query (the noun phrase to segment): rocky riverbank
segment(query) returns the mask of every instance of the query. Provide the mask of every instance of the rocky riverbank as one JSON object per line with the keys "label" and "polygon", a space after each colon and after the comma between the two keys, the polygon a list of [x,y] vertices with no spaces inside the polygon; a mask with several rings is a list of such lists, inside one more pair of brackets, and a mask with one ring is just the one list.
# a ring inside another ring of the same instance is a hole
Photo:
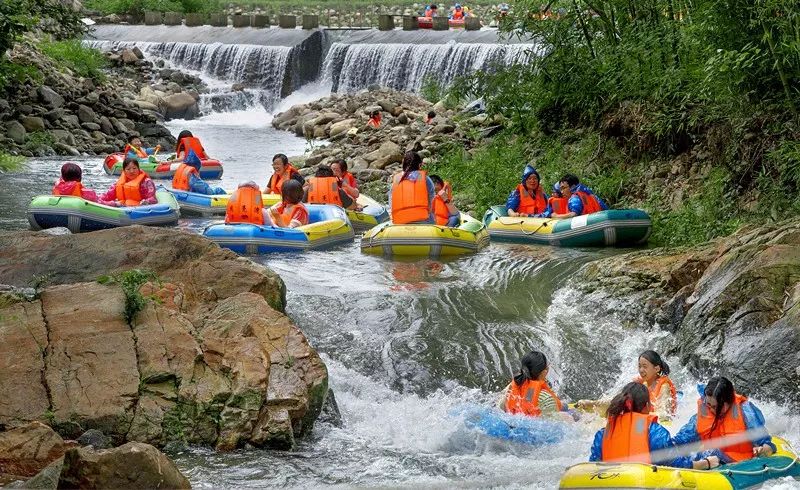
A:
{"label": "rocky riverbank", "polygon": [[135,226],[86,234],[54,236],[43,232],[0,232],[0,276],[7,285],[0,296],[0,425],[12,428],[39,421],[52,426],[61,436],[72,440],[91,428],[102,432],[115,445],[138,441],[160,447],[169,443],[210,445],[225,450],[248,444],[259,447],[291,449],[297,438],[309,433],[327,397],[327,369],[301,331],[282,313],[286,289],[277,274],[217,246],[200,236],[170,230]]}
{"label": "rocky riverbank", "polygon": [[33,74],[25,78],[21,83],[7,86],[5,92],[0,94],[0,151],[27,156],[78,155],[105,155],[122,149],[131,135],[141,136],[149,146],[159,144],[164,148],[174,148],[176,138],[160,123],[169,118],[193,118],[199,114],[198,101],[203,85],[198,78],[151,64],[138,49],[104,54],[111,64],[103,80],[79,76],[44,54],[37,46],[37,41],[30,40],[16,44],[9,54],[8,59],[19,66],[29,66]]}
{"label": "rocky riverbank", "polygon": [[637,326],[655,326],[675,334],[672,352],[696,375],[702,378],[714,373],[727,375],[742,392],[772,400],[800,405],[800,289],[800,219],[767,226],[745,228],[728,237],[691,248],[645,250],[596,261],[585,266],[577,283],[586,292],[593,292],[609,298],[620,299],[629,310],[608,312],[628,317]]}

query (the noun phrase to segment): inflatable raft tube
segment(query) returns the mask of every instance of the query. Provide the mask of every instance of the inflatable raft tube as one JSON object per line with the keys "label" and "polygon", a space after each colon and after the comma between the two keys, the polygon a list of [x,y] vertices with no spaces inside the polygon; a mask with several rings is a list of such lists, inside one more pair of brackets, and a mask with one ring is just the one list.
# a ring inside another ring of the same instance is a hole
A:
{"label": "inflatable raft tube", "polygon": [[489,235],[484,225],[468,215],[461,213],[462,224],[456,228],[427,224],[396,225],[390,222],[383,223],[366,232],[361,239],[361,252],[389,257],[398,256],[437,258],[443,256],[453,256],[476,252],[488,245],[489,241]]}
{"label": "inflatable raft tube", "polygon": [[[204,217],[215,216],[224,216],[231,194],[209,195],[173,189],[169,191],[176,197],[182,216],[200,216]],[[262,194],[263,206],[268,207],[280,202],[281,198],[279,194]]]}
{"label": "inflatable raft tube", "polygon": [[295,228],[284,228],[272,226],[262,226],[244,223],[230,224],[220,223],[209,225],[202,234],[222,247],[243,255],[254,255],[278,252],[297,252],[327,248],[349,242],[354,241],[354,231],[343,209],[333,205],[318,205],[308,204],[309,224]]}
{"label": "inflatable raft tube", "polygon": [[450,28],[454,28],[456,29],[465,27],[465,20],[463,19],[449,19],[448,22]]}
{"label": "inflatable raft tube", "polygon": [[645,211],[633,209],[608,210],[567,219],[532,218],[528,217],[508,217],[504,206],[500,205],[488,209],[483,220],[493,240],[511,241],[565,247],[620,246],[632,246],[646,243],[651,231],[652,224],[649,216]]}
{"label": "inflatable raft tube", "polygon": [[360,194],[356,200],[357,204],[362,207],[362,211],[346,210],[348,216],[355,230],[360,232],[374,228],[376,226],[389,220],[389,214],[385,206],[364,194]]}
{"label": "inflatable raft tube", "polygon": [[475,405],[463,405],[455,409],[452,414],[463,418],[465,426],[469,429],[474,430],[493,438],[527,445],[538,446],[558,443],[564,440],[569,430],[569,423],[562,421],[538,417],[532,417],[521,415],[512,415],[495,408],[491,408]]}
{"label": "inflatable raft tube", "polygon": [[[155,162],[150,160],[140,159],[140,169],[145,172],[153,179],[168,179],[173,177],[181,161],[167,161]],[[207,159],[201,160],[200,177],[204,179],[220,179],[223,173],[222,163],[214,159]],[[104,161],[103,168],[106,173],[110,175],[121,175],[122,171],[122,164],[124,157],[124,153],[114,153],[107,156]]]}
{"label": "inflatable raft tube", "polygon": [[559,489],[586,489],[605,488],[628,489],[685,489],[689,488],[721,490],[740,490],[758,486],[769,480],[788,477],[800,478],[800,464],[795,453],[787,441],[777,437],[771,438],[779,451],[769,457],[755,458],[737,463],[724,465],[712,470],[699,470],[683,469],[635,463],[582,463],[568,468],[561,479]]}
{"label": "inflatable raft tube", "polygon": [[159,185],[156,190],[157,204],[131,207],[112,207],[88,201],[79,197],[43,195],[34,197],[27,210],[27,216],[32,230],[38,230],[57,227],[67,227],[72,233],[86,232],[132,225],[168,226],[178,224],[178,205],[171,193]]}
{"label": "inflatable raft tube", "polygon": [[433,27],[433,19],[429,17],[422,16],[418,16],[418,27],[422,29],[432,29]]}

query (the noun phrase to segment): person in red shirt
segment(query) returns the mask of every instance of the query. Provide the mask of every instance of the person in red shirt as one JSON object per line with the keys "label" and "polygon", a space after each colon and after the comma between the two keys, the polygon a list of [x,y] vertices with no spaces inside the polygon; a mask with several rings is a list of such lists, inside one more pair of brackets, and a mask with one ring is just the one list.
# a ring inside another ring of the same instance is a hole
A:
{"label": "person in red shirt", "polygon": [[61,169],[61,177],[54,186],[52,192],[56,196],[72,196],[79,197],[92,202],[98,202],[98,197],[95,191],[83,187],[81,182],[82,178],[82,168],[73,162],[65,162]]}

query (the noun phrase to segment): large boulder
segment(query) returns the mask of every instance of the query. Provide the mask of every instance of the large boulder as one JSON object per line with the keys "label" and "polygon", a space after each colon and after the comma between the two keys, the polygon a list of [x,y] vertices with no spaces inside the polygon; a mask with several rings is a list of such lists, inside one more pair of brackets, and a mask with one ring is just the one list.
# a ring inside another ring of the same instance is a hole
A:
{"label": "large boulder", "polygon": [[329,128],[329,134],[328,132],[330,138],[335,138],[343,134],[345,134],[351,129],[356,126],[358,120],[350,118],[332,124]]}
{"label": "large boulder", "polygon": [[13,120],[6,123],[6,136],[13,141],[18,144],[23,144],[25,141],[27,132],[24,126],[18,121]]}
{"label": "large boulder", "polygon": [[194,119],[199,113],[199,109],[196,98],[186,92],[182,92],[167,96],[163,100],[164,117],[167,119]]}
{"label": "large boulder", "polygon": [[15,477],[28,478],[33,476],[57,459],[63,456],[69,446],[64,441],[53,429],[39,422],[34,422],[5,432],[0,433],[0,475],[7,475]]}
{"label": "large boulder", "polygon": [[39,87],[37,92],[41,101],[49,107],[53,109],[61,107],[64,103],[64,98],[52,89],[46,85]]}
{"label": "large boulder", "polygon": [[[99,232],[55,237],[33,232],[0,232],[0,277],[12,285],[26,285],[35,277],[47,275],[49,283],[35,298],[17,296],[0,304],[0,424],[15,426],[36,420],[50,420],[59,432],[72,438],[89,429],[98,429],[118,443],[135,440],[161,446],[172,441],[211,445],[227,450],[247,443],[267,447],[292,448],[296,438],[309,432],[324,402],[327,386],[326,367],[301,333],[282,312],[285,292],[282,281],[270,271],[219,247],[200,236],[150,227],[129,227]],[[104,278],[136,267],[156,272],[160,280],[147,282],[138,291],[146,300],[140,310],[131,310],[129,298],[135,291],[124,292],[117,283]]]}
{"label": "large boulder", "polygon": [[77,114],[78,118],[81,123],[86,123],[88,122],[93,123],[97,123],[97,115],[93,109],[85,105],[82,104],[78,106]]}
{"label": "large boulder", "polygon": [[34,116],[23,116],[21,119],[22,126],[29,132],[44,131],[45,127],[45,123],[43,118]]}

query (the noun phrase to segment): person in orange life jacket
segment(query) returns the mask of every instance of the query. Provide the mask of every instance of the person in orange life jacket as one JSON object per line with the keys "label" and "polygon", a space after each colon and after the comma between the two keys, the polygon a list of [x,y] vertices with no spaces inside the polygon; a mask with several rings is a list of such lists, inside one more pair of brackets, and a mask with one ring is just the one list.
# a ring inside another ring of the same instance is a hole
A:
{"label": "person in orange life jacket", "polygon": [[460,212],[452,202],[452,191],[449,182],[445,182],[439,175],[430,175],[430,179],[433,181],[434,185],[435,194],[433,202],[433,207],[434,217],[437,225],[452,227],[458,227],[460,224]]}
{"label": "person in orange life jacket", "polygon": [[205,160],[209,158],[199,139],[192,134],[190,130],[182,130],[178,136],[176,146],[176,159],[184,159],[190,151],[193,151],[200,160]]}
{"label": "person in orange life jacket", "polygon": [[375,128],[379,128],[381,126],[382,118],[381,112],[378,110],[376,110],[371,113],[370,118],[367,123],[367,127]]}
{"label": "person in orange life jacket", "polygon": [[552,212],[548,204],[548,197],[541,188],[539,175],[535,168],[530,165],[526,165],[523,172],[521,182],[511,193],[507,200],[506,209],[509,216],[533,217],[549,217]]}
{"label": "person in orange life jacket", "polygon": [[407,151],[404,155],[402,166],[402,173],[395,174],[392,178],[392,183],[388,195],[388,206],[391,212],[391,219],[394,224],[434,224],[433,207],[433,201],[435,193],[435,188],[432,181],[421,168],[422,159],[418,153],[413,151]]}
{"label": "person in orange life jacket", "polygon": [[282,201],[269,208],[269,215],[273,225],[280,227],[294,228],[308,224],[309,220],[308,212],[302,202],[303,192],[302,184],[294,180],[289,180],[283,184],[281,193],[282,197]]}
{"label": "person in orange life jacket", "polygon": [[464,19],[467,15],[463,8],[462,7],[459,3],[454,4],[454,8],[449,17],[452,20],[460,20]]}
{"label": "person in orange life jacket", "polygon": [[160,145],[158,145],[154,148],[144,148],[141,138],[137,136],[130,136],[128,139],[128,143],[124,150],[126,159],[131,158],[135,158],[141,161],[148,161],[150,156],[160,150]]}
{"label": "person in orange life jacket", "polygon": [[[651,407],[649,392],[642,383],[632,382],[624,386],[621,392],[612,399],[608,408],[606,426],[595,434],[590,453],[589,462],[633,462],[663,465],[688,469],[692,465],[687,458],[676,457],[675,445],[667,429],[658,423],[658,417],[650,414]],[[651,455],[658,450],[658,459],[654,460]]]}
{"label": "person in orange life jacket", "polygon": [[194,150],[189,150],[183,161],[179,166],[174,175],[172,185],[173,189],[177,190],[181,190],[208,195],[219,195],[226,194],[225,190],[220,187],[213,187],[208,184],[200,177],[199,172],[201,165],[201,160],[194,152]]}
{"label": "person in orange life jacket", "polygon": [[337,159],[332,162],[330,167],[335,177],[339,180],[342,190],[346,192],[348,196],[355,200],[359,197],[360,193],[358,189],[358,185],[355,178],[348,170],[347,163],[342,159]]}
{"label": "person in orange life jacket", "polygon": [[60,178],[53,187],[52,192],[53,196],[71,196],[80,197],[88,201],[97,202],[98,198],[95,191],[83,187],[81,182],[82,178],[82,168],[73,162],[67,162],[62,165]]}
{"label": "person in orange life jacket", "polygon": [[296,180],[301,186],[305,183],[304,179],[297,170],[289,163],[288,158],[285,154],[275,154],[272,160],[272,165],[274,172],[268,182],[265,190],[273,194],[281,194],[282,185],[289,180]]}
{"label": "person in orange life jacket", "polygon": [[432,18],[437,16],[438,14],[438,10],[437,5],[433,4],[427,6],[424,12],[424,17]]}
{"label": "person in orange life jacket", "polygon": [[246,223],[260,225],[267,225],[271,224],[268,213],[263,207],[262,193],[258,185],[254,181],[249,181],[239,185],[236,191],[230,196],[226,209],[225,224]]}
{"label": "person in orange life jacket", "polygon": [[504,400],[500,408],[511,414],[518,414],[536,417],[543,416],[556,416],[572,421],[575,414],[569,411],[566,403],[562,403],[550,387],[546,379],[549,371],[549,366],[545,355],[538,351],[531,351],[522,357],[520,372],[514,376],[510,384],[506,387]]}
{"label": "person in orange life jacket", "polygon": [[[701,442],[706,449],[694,456],[695,465],[703,469],[709,469],[718,465],[746,460],[755,457],[770,456],[776,452],[776,448],[766,430],[763,414],[754,404],[736,392],[731,381],[724,377],[712,377],[705,386],[699,385],[698,390],[700,397],[697,403],[697,414],[692,416],[674,438],[676,446],[693,443]],[[740,441],[722,440],[715,445],[723,447],[714,447],[714,439],[738,435],[744,439]]]}
{"label": "person in orange life jacket", "polygon": [[303,202],[314,204],[332,204],[337,205],[346,209],[355,209],[355,202],[348,195],[340,185],[340,181],[335,176],[331,168],[321,164],[317,169],[314,177],[307,179],[304,188]]}
{"label": "person in orange life jacket", "polygon": [[145,173],[140,170],[138,158],[126,158],[123,163],[123,171],[117,182],[103,195],[98,199],[101,204],[117,207],[155,204],[157,201],[155,193],[155,186],[152,180]]}
{"label": "person in orange life jacket", "polygon": [[564,199],[567,199],[567,209],[565,213],[552,213],[551,218],[564,219],[596,212],[609,209],[605,202],[593,193],[591,189],[580,183],[578,177],[571,174],[567,174],[558,182]]}
{"label": "person in orange life jacket", "polygon": [[556,182],[553,186],[553,191],[551,195],[548,200],[548,204],[551,208],[552,214],[562,214],[567,212],[567,206],[568,200],[563,197],[560,186],[560,182]]}
{"label": "person in orange life jacket", "polygon": [[424,120],[425,124],[429,125],[433,124],[434,120],[436,117],[436,113],[433,111],[429,111],[426,116]]}
{"label": "person in orange life jacket", "polygon": [[658,353],[652,350],[646,350],[639,355],[638,362],[639,377],[633,380],[643,384],[648,388],[651,400],[651,406],[653,413],[657,414],[661,420],[669,420],[674,416],[677,409],[677,391],[672,381],[669,377],[670,369],[668,365],[661,357]]}

